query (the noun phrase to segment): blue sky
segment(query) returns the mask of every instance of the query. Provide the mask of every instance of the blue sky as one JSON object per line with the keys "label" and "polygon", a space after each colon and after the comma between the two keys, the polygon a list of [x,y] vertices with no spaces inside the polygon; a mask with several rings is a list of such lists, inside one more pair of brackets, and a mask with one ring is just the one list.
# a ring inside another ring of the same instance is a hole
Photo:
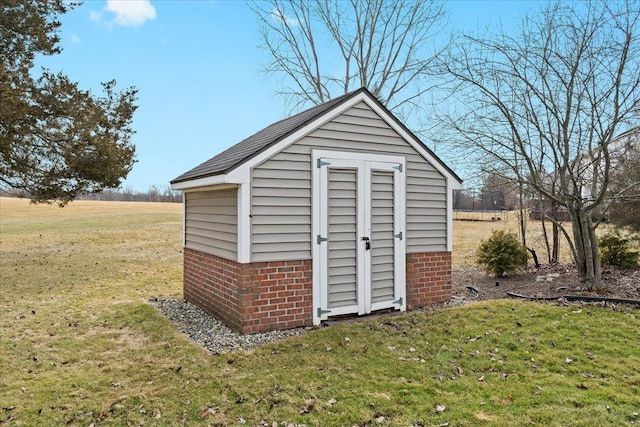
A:
{"label": "blue sky", "polygon": [[[152,184],[165,188],[170,180],[273,122],[290,115],[284,99],[275,94],[281,83],[277,78],[264,76],[260,71],[268,56],[258,47],[260,43],[255,17],[244,1],[129,0],[119,1],[88,0],[83,4],[62,17],[61,40],[62,54],[41,59],[39,63],[54,71],[62,71],[84,88],[101,95],[100,82],[116,79],[120,89],[135,85],[139,90],[138,109],[134,117],[133,127],[137,131],[132,140],[136,148],[138,161],[122,186],[145,192]],[[523,1],[469,1],[449,1],[451,30],[470,30],[492,26],[501,22],[508,26],[535,4]],[[456,171],[464,178],[465,172],[456,167]]]}

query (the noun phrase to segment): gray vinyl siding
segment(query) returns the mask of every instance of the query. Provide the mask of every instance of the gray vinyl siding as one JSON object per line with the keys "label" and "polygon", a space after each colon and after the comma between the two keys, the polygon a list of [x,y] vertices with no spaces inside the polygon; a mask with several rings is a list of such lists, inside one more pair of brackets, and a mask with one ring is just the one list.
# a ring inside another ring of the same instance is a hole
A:
{"label": "gray vinyl siding", "polygon": [[237,189],[226,189],[215,191],[191,192],[185,193],[185,247],[232,260],[237,260]]}
{"label": "gray vinyl siding", "polygon": [[252,172],[252,244],[251,261],[270,261],[311,258],[311,149],[359,152],[406,156],[406,209],[407,253],[446,251],[446,179],[372,110],[364,103],[360,103],[312,132],[308,135],[254,168]]}
{"label": "gray vinyl siding", "polygon": [[327,276],[328,298],[328,309],[356,305],[358,301],[357,288],[357,206],[356,169],[330,169],[328,180],[328,265]]}

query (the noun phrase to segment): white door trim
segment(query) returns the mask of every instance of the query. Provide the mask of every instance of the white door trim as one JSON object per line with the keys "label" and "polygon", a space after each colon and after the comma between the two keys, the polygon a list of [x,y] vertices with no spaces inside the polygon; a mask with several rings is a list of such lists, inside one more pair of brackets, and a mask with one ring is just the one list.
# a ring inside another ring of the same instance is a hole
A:
{"label": "white door trim", "polygon": [[[398,236],[394,245],[394,274],[395,294],[398,302],[396,306],[402,311],[406,310],[406,264],[405,260],[406,246],[406,188],[405,184],[406,158],[399,156],[320,150],[312,150],[312,237],[313,305],[313,323],[317,325],[330,314],[322,309],[328,307],[327,295],[321,285],[327,281],[327,243],[319,240],[327,237],[327,204],[322,202],[328,198],[327,185],[320,185],[326,177],[327,169],[322,167],[322,160],[329,161],[333,167],[353,168],[357,170],[357,194],[358,236],[371,236],[371,224],[370,215],[366,208],[370,203],[370,179],[372,170],[398,171],[402,173],[394,173],[394,235]],[[364,272],[364,276],[359,279],[361,293],[358,298],[357,314],[363,314],[382,308],[389,307],[388,303],[371,304],[371,284],[366,285],[361,281],[370,276],[371,266],[371,258],[367,257],[358,257],[358,272]],[[355,312],[352,306],[331,310],[331,316]],[[358,245],[367,244],[359,240]]]}
{"label": "white door trim", "polygon": [[[402,234],[396,238],[394,246],[394,284],[395,288],[394,293],[402,303],[398,304],[401,311],[406,311],[406,214],[406,208],[405,204],[406,196],[406,184],[405,173],[394,173],[394,235]],[[389,172],[393,172],[395,165],[388,162],[369,162],[367,174],[371,175],[371,172],[375,170]],[[388,307],[387,303],[372,303],[370,312]],[[370,223],[370,214],[365,217]],[[401,163],[404,171],[405,164]]]}

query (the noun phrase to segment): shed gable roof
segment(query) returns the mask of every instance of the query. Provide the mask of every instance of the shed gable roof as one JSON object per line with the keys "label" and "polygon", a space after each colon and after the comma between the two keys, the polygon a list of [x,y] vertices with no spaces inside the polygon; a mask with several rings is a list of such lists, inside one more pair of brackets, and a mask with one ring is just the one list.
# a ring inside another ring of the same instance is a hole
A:
{"label": "shed gable roof", "polygon": [[375,103],[425,150],[442,167],[456,180],[461,183],[461,179],[419,139],[365,88],[361,88],[357,90],[333,99],[329,101],[274,123],[261,130],[192,169],[174,179],[169,183],[176,184],[218,175],[223,175],[228,173],[245,163],[270,147],[276,144],[315,120],[360,94],[364,94]]}

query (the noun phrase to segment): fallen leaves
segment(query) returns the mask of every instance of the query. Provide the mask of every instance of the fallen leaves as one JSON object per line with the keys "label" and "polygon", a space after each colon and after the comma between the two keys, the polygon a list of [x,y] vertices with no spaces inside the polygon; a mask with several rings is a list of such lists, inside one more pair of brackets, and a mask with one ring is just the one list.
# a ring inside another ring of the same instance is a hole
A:
{"label": "fallen leaves", "polygon": [[385,415],[381,412],[380,411],[377,411],[374,413],[374,417],[377,423],[382,423],[386,419]]}
{"label": "fallen leaves", "polygon": [[200,417],[203,418],[207,416],[213,416],[217,414],[219,410],[219,407],[215,406],[211,406],[211,407],[204,408],[200,413]]}
{"label": "fallen leaves", "polygon": [[397,360],[402,361],[415,361],[423,363],[427,362],[422,358],[409,358],[401,356],[397,358],[399,359]]}
{"label": "fallen leaves", "polygon": [[502,405],[510,403],[513,403],[513,397],[511,396],[506,397],[508,398],[501,399],[497,402]]}
{"label": "fallen leaves", "polygon": [[314,399],[307,399],[305,402],[305,404],[298,414],[302,415],[307,414],[312,410],[314,409],[316,400]]}

